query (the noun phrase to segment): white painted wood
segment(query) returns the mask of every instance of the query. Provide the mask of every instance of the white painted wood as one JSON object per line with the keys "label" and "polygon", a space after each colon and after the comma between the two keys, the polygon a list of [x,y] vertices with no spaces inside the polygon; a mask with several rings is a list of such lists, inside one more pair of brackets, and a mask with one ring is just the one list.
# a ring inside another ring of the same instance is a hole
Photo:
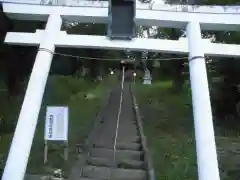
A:
{"label": "white painted wood", "polygon": [[[171,10],[160,10],[162,8],[152,10],[141,8],[141,6],[147,6],[142,4],[136,11],[136,23],[140,25],[156,26],[165,27],[182,28],[186,27],[187,23],[191,21],[198,21],[201,25],[201,29],[206,30],[239,30],[240,26],[240,17],[239,8],[235,14],[234,12],[234,8],[229,8],[228,12],[232,12],[234,14],[224,13],[224,8],[220,7],[215,7],[216,11],[221,13],[212,13],[207,7],[208,11],[203,9],[201,13],[197,12],[169,11]],[[28,20],[37,20],[46,21],[49,14],[56,9],[56,11],[60,12],[63,18],[67,20],[73,21],[102,23],[107,23],[108,15],[107,1],[103,4],[95,2],[88,2],[84,1],[85,5],[77,7],[65,6],[48,6],[19,4],[3,3],[3,7],[4,11],[10,18]],[[163,6],[163,9],[165,8],[169,9],[169,6]]]}

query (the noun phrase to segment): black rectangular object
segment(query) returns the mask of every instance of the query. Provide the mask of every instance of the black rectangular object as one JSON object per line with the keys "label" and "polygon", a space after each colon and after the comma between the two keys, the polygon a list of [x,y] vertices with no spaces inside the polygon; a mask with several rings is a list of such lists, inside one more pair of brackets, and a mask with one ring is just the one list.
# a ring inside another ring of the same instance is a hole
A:
{"label": "black rectangular object", "polygon": [[115,0],[110,0],[109,4],[108,23],[108,37],[111,39],[130,40],[136,36],[135,29],[135,12],[136,8],[135,1],[130,1],[132,0],[127,1]]}

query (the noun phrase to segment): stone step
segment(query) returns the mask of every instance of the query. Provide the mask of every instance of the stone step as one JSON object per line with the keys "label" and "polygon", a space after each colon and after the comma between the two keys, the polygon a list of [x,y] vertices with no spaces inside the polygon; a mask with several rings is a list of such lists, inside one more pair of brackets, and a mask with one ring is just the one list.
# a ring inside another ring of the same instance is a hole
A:
{"label": "stone step", "polygon": [[[142,151],[126,150],[116,150],[116,159],[129,160],[139,160],[139,161],[143,159],[143,153]],[[92,150],[91,148],[90,154],[91,156],[96,157],[101,157],[105,158],[110,159],[113,157],[113,150],[111,149],[97,148],[93,148]]]}
{"label": "stone step", "polygon": [[130,125],[130,126],[135,128],[138,129],[137,127],[137,123],[135,119],[134,120],[128,119],[122,119],[124,118],[120,119],[119,123],[121,123],[119,124],[123,126],[126,125]]}
{"label": "stone step", "polygon": [[83,177],[86,177],[94,179],[102,180],[109,179],[112,177],[112,179],[117,180],[146,180],[147,176],[147,171],[143,170],[127,169],[120,168],[116,168],[112,169],[108,167],[87,166],[86,166],[83,169]]}
{"label": "stone step", "polygon": [[[120,168],[131,169],[144,169],[144,165],[143,161],[135,160],[131,160],[116,158],[116,163],[115,161],[116,166]],[[87,162],[88,165],[98,166],[109,167],[113,167],[113,157],[109,158],[109,159],[101,157],[88,157]]]}
{"label": "stone step", "polygon": [[[25,176],[24,180],[59,180],[59,178],[54,178],[50,176],[38,175],[25,175]],[[81,177],[77,178],[73,180],[93,180],[91,178]]]}
{"label": "stone step", "polygon": [[84,177],[80,177],[76,179],[73,180],[95,180],[93,179]]}
{"label": "stone step", "polygon": [[[141,151],[141,147],[140,143],[129,142],[119,141],[118,141],[116,145],[116,149],[123,150],[130,150]],[[113,143],[99,142],[98,142],[94,144],[94,148],[100,148],[113,149]]]}
{"label": "stone step", "polygon": [[141,139],[140,136],[133,136],[123,135],[119,134],[117,140],[118,141],[133,142],[139,143]]}
{"label": "stone step", "polygon": [[139,132],[137,130],[129,129],[119,129],[118,131],[118,135],[122,135],[135,136],[139,136]]}
{"label": "stone step", "polygon": [[131,169],[143,169],[145,168],[144,163],[143,161],[131,160],[119,160],[121,161],[117,161],[117,166],[118,168]]}
{"label": "stone step", "polygon": [[24,178],[24,180],[48,180],[52,177],[45,175],[47,176],[43,175],[40,175],[26,174]]}
{"label": "stone step", "polygon": [[113,160],[111,159],[109,159],[101,157],[88,157],[87,162],[88,165],[98,166],[111,167],[113,166]]}
{"label": "stone step", "polygon": [[141,146],[140,143],[128,142],[120,141],[122,142],[117,142],[116,148],[120,150],[131,150],[140,151],[141,150]]}

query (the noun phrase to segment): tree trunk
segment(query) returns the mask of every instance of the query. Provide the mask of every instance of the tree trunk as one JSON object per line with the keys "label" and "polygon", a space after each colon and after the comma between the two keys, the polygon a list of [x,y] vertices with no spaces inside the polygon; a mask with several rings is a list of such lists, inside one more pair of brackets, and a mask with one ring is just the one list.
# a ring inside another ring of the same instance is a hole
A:
{"label": "tree trunk", "polygon": [[173,89],[177,92],[181,92],[183,88],[184,82],[184,78],[182,73],[184,65],[183,67],[183,63],[182,60],[171,60],[174,61],[173,64],[172,69],[173,67]]}

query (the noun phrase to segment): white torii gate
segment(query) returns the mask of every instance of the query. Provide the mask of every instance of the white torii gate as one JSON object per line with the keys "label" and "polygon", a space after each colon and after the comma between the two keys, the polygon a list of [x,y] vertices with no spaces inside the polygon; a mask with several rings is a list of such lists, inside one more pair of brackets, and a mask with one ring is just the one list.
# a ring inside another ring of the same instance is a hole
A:
{"label": "white torii gate", "polygon": [[[96,17],[104,18],[98,13],[87,10],[82,11],[83,7],[75,7],[73,11],[69,12],[63,7],[33,5],[9,4],[3,3],[4,12],[10,17],[20,19],[24,19],[47,20],[46,30],[37,30],[36,33],[22,33],[8,32],[5,41],[6,43],[13,44],[39,46],[39,50],[37,54],[30,78],[14,135],[3,175],[1,180],[23,180],[25,174],[40,109],[47,79],[52,60],[55,47],[99,48],[110,49],[128,49],[141,51],[143,50],[170,53],[189,53],[189,58],[190,78],[191,84],[194,121],[197,154],[198,172],[199,180],[220,180],[219,173],[216,149],[212,116],[207,77],[204,55],[219,56],[240,56],[240,45],[217,44],[212,43],[208,40],[201,39],[201,30],[200,25],[204,24],[204,20],[199,18],[201,14],[191,16],[186,14],[189,18],[189,22],[185,21],[186,27],[187,37],[176,41],[171,40],[145,39],[136,38],[131,41],[111,41],[102,36],[74,35],[67,35],[67,33],[60,30],[62,23],[62,17],[68,19],[85,19],[90,17],[89,22],[93,22],[91,17]],[[234,24],[228,14],[225,19],[221,19],[223,14],[218,17],[213,17],[219,21],[212,21],[212,25],[209,19],[204,19],[208,22],[204,26],[213,28],[217,24],[216,28],[227,28],[226,24],[221,24],[220,22],[231,20],[228,27],[235,29],[239,26],[240,22],[236,21]],[[148,22],[155,23],[164,22],[164,24],[171,27],[175,24],[177,26],[184,22],[173,19],[176,17],[168,16],[168,20],[163,20],[159,17],[153,21],[148,13],[148,17],[143,17],[139,18],[139,24]],[[240,14],[233,17],[240,19]],[[101,7],[97,10],[101,14]],[[95,13],[95,16],[91,16],[91,13]],[[78,14],[79,12],[84,14]]]}

